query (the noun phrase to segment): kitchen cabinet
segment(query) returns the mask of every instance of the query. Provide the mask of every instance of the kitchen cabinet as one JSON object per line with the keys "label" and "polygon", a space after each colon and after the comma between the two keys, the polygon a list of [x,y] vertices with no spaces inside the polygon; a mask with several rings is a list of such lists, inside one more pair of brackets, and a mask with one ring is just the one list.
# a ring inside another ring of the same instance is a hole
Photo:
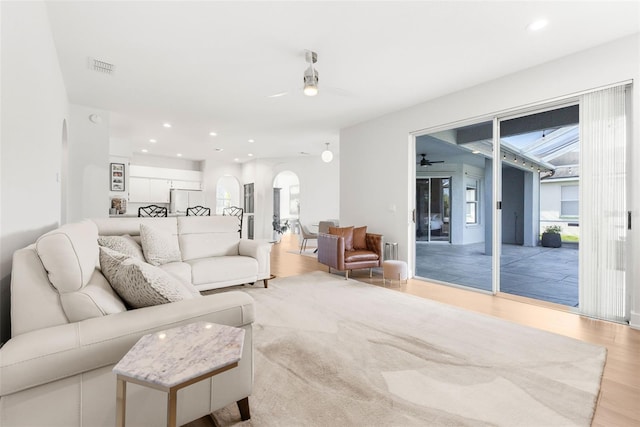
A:
{"label": "kitchen cabinet", "polygon": [[130,177],[129,194],[129,201],[135,203],[170,203],[170,198],[171,180],[150,178],[134,177]]}

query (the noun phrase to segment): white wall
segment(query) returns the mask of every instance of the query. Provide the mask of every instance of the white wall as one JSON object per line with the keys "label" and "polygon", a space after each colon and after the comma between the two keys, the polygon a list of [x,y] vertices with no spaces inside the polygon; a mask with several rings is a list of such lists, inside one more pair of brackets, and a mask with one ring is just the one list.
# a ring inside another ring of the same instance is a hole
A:
{"label": "white wall", "polygon": [[[634,35],[517,73],[366,122],[342,130],[340,141],[341,150],[340,219],[346,223],[367,221],[369,228],[385,235],[386,241],[399,241],[399,257],[413,263],[413,249],[409,245],[411,238],[411,211],[413,204],[410,195],[415,165],[411,132],[443,126],[472,118],[488,118],[497,113],[632,79],[640,80],[640,35]],[[630,285],[634,287],[632,314],[632,321],[640,327],[640,262],[630,267]],[[640,201],[637,197],[632,203],[636,225],[640,223]],[[633,117],[633,145],[638,146],[638,118]],[[631,260],[640,239],[636,231],[631,231],[632,248]],[[633,187],[640,188],[640,172],[635,168],[632,172]],[[633,88],[634,106],[639,105],[639,89]],[[640,150],[633,150],[634,164],[640,163]],[[357,163],[367,167],[356,168]]]}
{"label": "white wall", "polygon": [[61,192],[59,178],[62,154],[62,138],[63,122],[67,117],[67,95],[52,38],[45,5],[40,2],[0,2],[1,26],[1,93],[0,206],[0,336],[2,343],[9,338],[10,324],[10,272],[12,255],[14,251],[31,243],[41,234],[58,226],[61,212]]}
{"label": "white wall", "polygon": [[312,224],[324,219],[338,218],[339,208],[340,156],[335,155],[332,163],[323,163],[320,157],[312,156],[289,158],[259,159],[243,164],[241,181],[242,185],[253,182],[255,189],[255,212],[254,237],[258,239],[272,238],[273,194],[273,180],[281,171],[291,171],[298,176],[300,184],[300,213],[299,217],[302,224]]}
{"label": "white wall", "polygon": [[[110,204],[109,155],[109,112],[89,107],[73,104],[69,104],[70,119],[68,126],[69,167],[68,180],[68,222],[74,222],[87,218],[106,217],[109,213]],[[96,124],[89,120],[89,116],[94,114],[100,116],[102,120]]]}

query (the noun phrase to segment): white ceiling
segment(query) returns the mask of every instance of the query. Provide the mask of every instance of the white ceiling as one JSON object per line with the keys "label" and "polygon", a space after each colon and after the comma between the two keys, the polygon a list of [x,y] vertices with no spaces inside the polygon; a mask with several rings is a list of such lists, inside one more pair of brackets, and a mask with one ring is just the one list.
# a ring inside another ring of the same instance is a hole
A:
{"label": "white ceiling", "polygon": [[[152,154],[190,159],[249,160],[248,152],[260,157],[299,156],[301,151],[317,157],[329,141],[334,152],[338,150],[339,129],[640,31],[640,1],[528,1],[524,2],[466,1],[309,2],[181,1],[51,1],[47,2],[54,37],[70,102],[111,111],[111,136],[130,140],[136,153],[145,148]],[[302,95],[305,48],[318,52],[319,95],[313,98]],[[115,64],[115,73],[110,76],[88,69],[88,57]],[[547,18],[550,25],[538,32],[529,32],[526,27],[537,18]],[[287,96],[272,98],[268,96],[287,91]],[[171,129],[162,128],[164,121],[173,124]]]}

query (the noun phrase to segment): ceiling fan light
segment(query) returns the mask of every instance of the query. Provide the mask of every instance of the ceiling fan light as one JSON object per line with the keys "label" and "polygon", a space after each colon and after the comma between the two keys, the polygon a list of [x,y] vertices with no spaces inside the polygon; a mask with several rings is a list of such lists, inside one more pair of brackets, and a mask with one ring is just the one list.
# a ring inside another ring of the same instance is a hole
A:
{"label": "ceiling fan light", "polygon": [[304,95],[309,96],[315,96],[318,94],[318,90],[317,85],[313,84],[305,84],[303,91]]}
{"label": "ceiling fan light", "polygon": [[304,81],[304,86],[303,93],[307,96],[313,96],[317,95],[318,91],[319,73],[311,66],[305,70],[303,81]]}
{"label": "ceiling fan light", "polygon": [[332,161],[333,159],[333,154],[329,149],[329,143],[326,143],[327,148],[321,153],[321,160],[322,158],[323,162],[328,163]]}

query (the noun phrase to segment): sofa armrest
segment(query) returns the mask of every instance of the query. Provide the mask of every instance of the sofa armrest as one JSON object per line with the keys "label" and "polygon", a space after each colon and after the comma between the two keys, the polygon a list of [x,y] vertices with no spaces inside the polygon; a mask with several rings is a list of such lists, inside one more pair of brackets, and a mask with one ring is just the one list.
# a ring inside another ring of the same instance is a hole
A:
{"label": "sofa armrest", "polygon": [[344,261],[345,257],[345,248],[344,237],[340,236],[322,233],[318,233],[318,262],[319,262],[337,270],[342,271],[345,269]]}
{"label": "sofa armrest", "polygon": [[367,249],[374,252],[378,255],[380,261],[380,265],[382,265],[383,257],[383,235],[379,234],[370,233],[366,233],[366,238],[365,236],[366,241]]}
{"label": "sofa armrest", "polygon": [[267,279],[270,277],[270,255],[272,247],[272,244],[265,240],[240,239],[239,246],[239,255],[255,258],[258,262],[258,280]]}
{"label": "sofa armrest", "polygon": [[119,313],[97,318],[36,330],[13,337],[0,349],[0,397],[29,388],[117,363],[143,335],[198,321],[207,321],[231,326],[250,328],[254,318],[253,299],[246,293],[237,291],[217,294]]}

